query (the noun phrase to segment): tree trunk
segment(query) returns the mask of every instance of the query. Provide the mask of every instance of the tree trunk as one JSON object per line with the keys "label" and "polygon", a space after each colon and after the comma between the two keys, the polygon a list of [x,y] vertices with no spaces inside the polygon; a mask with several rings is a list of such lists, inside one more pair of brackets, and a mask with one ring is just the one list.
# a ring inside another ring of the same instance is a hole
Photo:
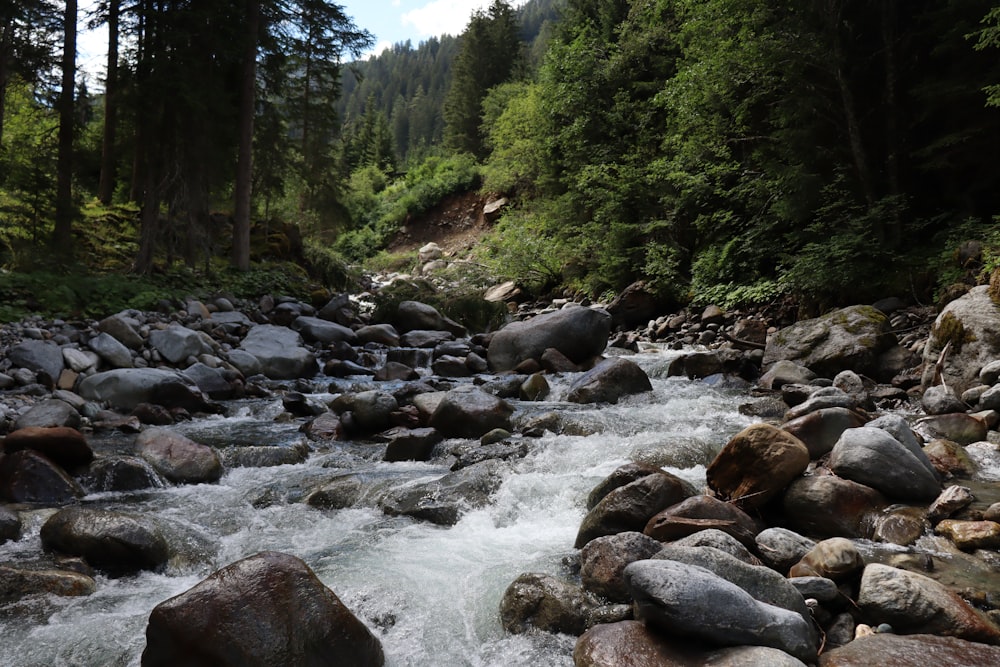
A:
{"label": "tree trunk", "polygon": [[256,70],[257,44],[260,15],[259,0],[247,0],[247,27],[246,42],[243,59],[242,83],[239,116],[239,135],[237,173],[236,173],[232,263],[238,269],[246,272],[250,267],[250,216],[253,166],[252,155],[254,120],[256,101]]}
{"label": "tree trunk", "polygon": [[74,95],[75,89],[77,0],[67,0],[65,4],[64,25],[64,39],[62,61],[62,80],[59,101],[59,116],[57,182],[55,222],[52,247],[57,256],[64,261],[72,258],[72,224],[75,213],[72,196],[74,126]]}
{"label": "tree trunk", "polygon": [[105,83],[105,107],[102,143],[102,157],[98,198],[105,206],[111,203],[116,183],[116,155],[115,151],[117,115],[117,74],[119,23],[119,1],[111,0],[108,10],[108,27],[109,35],[108,44],[107,73]]}
{"label": "tree trunk", "polygon": [[[897,34],[896,27],[895,0],[883,0],[881,7],[882,37],[883,42],[885,78],[884,93],[886,112],[886,174],[889,195],[898,199],[902,192],[900,169],[900,143],[899,120],[900,108],[898,102]],[[897,247],[902,239],[902,213],[898,203],[893,207],[891,220],[886,229],[886,242],[892,247]]]}

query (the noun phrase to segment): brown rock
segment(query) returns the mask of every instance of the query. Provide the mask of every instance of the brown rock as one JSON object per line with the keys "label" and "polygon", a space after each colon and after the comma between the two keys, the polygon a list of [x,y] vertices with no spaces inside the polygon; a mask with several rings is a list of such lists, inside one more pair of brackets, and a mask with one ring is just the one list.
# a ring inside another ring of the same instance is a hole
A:
{"label": "brown rock", "polygon": [[964,551],[972,551],[976,549],[1000,549],[1000,523],[992,521],[963,521],[947,519],[938,523],[935,527],[935,533],[946,536],[960,549]]}
{"label": "brown rock", "polygon": [[581,524],[575,543],[575,548],[581,548],[594,538],[629,531],[642,531],[652,517],[662,510],[682,501],[691,494],[690,485],[669,473],[659,471],[614,489],[605,495],[588,513]]}
{"label": "brown rock", "polygon": [[631,602],[631,597],[622,576],[625,566],[634,561],[651,558],[663,548],[662,543],[638,532],[629,531],[595,538],[585,545],[580,553],[581,577],[584,589],[614,602]]}
{"label": "brown rock", "polygon": [[11,432],[4,440],[5,451],[9,453],[29,449],[39,452],[58,465],[68,469],[86,465],[94,458],[93,452],[82,433],[73,428],[62,426],[60,427],[27,427]]}
{"label": "brown rock", "polygon": [[43,455],[33,450],[22,450],[5,456],[0,459],[0,498],[13,502],[36,503],[58,505],[68,503],[84,496],[84,492],[80,485],[60,467]]}
{"label": "brown rock", "polygon": [[814,547],[796,564],[790,569],[789,577],[798,577],[815,576],[827,578],[839,582],[847,580],[859,573],[865,565],[862,557],[850,540],[839,537],[822,540]]}
{"label": "brown rock", "polygon": [[759,423],[748,427],[734,436],[725,446],[710,464],[706,472],[708,484],[721,498],[731,500],[744,510],[762,506],[804,472],[810,462],[810,453],[804,444],[793,435],[769,424]]}
{"label": "brown rock", "polygon": [[850,642],[842,647],[823,653],[819,659],[819,667],[870,667],[874,665],[890,665],[894,667],[929,667],[934,665],[973,666],[1000,664],[1000,648],[956,638],[921,634],[903,636],[895,634],[876,634]]}
{"label": "brown rock", "polygon": [[840,407],[832,407],[817,410],[792,420],[784,424],[782,428],[803,442],[807,448],[812,459],[816,459],[831,451],[845,429],[860,427],[866,423],[866,419],[856,411]]}
{"label": "brown rock", "polygon": [[785,493],[782,501],[785,515],[791,529],[808,536],[823,537],[866,537],[865,518],[890,504],[879,492],[867,486],[831,475],[820,474],[801,477],[790,485]]}
{"label": "brown rock", "polygon": [[748,547],[753,547],[755,543],[754,539],[759,530],[753,519],[733,504],[722,501],[710,496],[698,495],[689,498],[660,512],[650,519],[643,530],[643,533],[660,541],[667,542],[682,538],[705,529],[714,528],[729,534]]}

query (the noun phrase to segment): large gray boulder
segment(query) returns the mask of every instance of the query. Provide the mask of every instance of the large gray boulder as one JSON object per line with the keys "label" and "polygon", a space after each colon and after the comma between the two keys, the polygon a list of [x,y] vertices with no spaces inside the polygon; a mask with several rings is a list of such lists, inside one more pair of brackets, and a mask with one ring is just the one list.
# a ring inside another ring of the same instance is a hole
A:
{"label": "large gray boulder", "polygon": [[131,574],[143,570],[153,570],[165,565],[170,556],[168,544],[156,523],[142,515],[90,508],[72,507],[62,509],[50,517],[42,526],[40,535],[43,546],[47,549],[84,558],[92,566],[113,575]]}
{"label": "large gray boulder", "polygon": [[579,364],[602,353],[606,346],[611,326],[611,316],[603,310],[577,306],[538,316],[525,321],[513,322],[494,334],[488,349],[488,361],[494,371],[512,370],[519,364],[528,359],[538,360],[547,349],[554,348],[575,363]]}
{"label": "large gray boulder", "polygon": [[879,355],[896,342],[890,331],[888,319],[882,312],[870,306],[857,305],[838,310],[814,319],[804,320],[783,329],[768,338],[762,363],[765,368],[778,361],[785,360],[800,364],[821,375],[832,378],[841,371],[852,370],[860,374],[871,375],[876,371]]}
{"label": "large gray boulder", "polygon": [[651,558],[663,548],[663,543],[633,530],[611,535],[607,535],[593,539],[584,546],[580,553],[581,579],[584,589],[611,601],[616,602],[629,603],[631,599],[623,578],[623,570],[629,563]]}
{"label": "large gray boulder", "polygon": [[204,402],[196,388],[187,377],[176,371],[163,369],[143,368],[121,368],[94,374],[83,379],[76,390],[86,400],[105,403],[114,408],[129,412],[141,403],[155,403],[157,398],[169,396],[180,397],[186,393],[190,395],[191,401],[180,401],[185,404],[177,406],[188,408],[196,407],[197,400]]}
{"label": "large gray boulder", "polygon": [[11,348],[8,357],[14,366],[25,368],[37,372],[45,372],[53,382],[57,381],[64,367],[64,362],[61,347],[50,341],[26,340]]}
{"label": "large gray boulder", "polygon": [[81,416],[75,408],[63,400],[52,398],[40,402],[34,405],[16,419],[14,425],[15,430],[32,427],[42,428],[57,427],[63,427],[76,428],[80,426]]}
{"label": "large gray boulder", "polygon": [[590,510],[581,523],[574,546],[580,549],[596,538],[628,531],[642,532],[650,519],[662,511],[694,495],[695,489],[682,479],[664,471],[657,471],[613,488],[601,497]]}
{"label": "large gray boulder", "polygon": [[496,428],[511,430],[510,418],[513,412],[513,407],[505,401],[476,387],[463,385],[448,392],[436,407],[429,420],[429,426],[436,429],[446,437],[477,438]]}
{"label": "large gray boulder", "polygon": [[500,473],[503,463],[493,460],[487,460],[447,474],[436,480],[405,487],[389,494],[382,500],[381,507],[385,513],[394,516],[408,516],[441,525],[455,525],[465,510],[485,506],[493,492],[499,488],[501,482]]}
{"label": "large gray boulder", "polygon": [[[1000,308],[991,298],[988,292],[989,286],[973,287],[967,294],[949,303],[936,318],[923,353],[924,371],[921,384],[928,386],[942,381],[960,395],[966,390],[980,384],[979,375],[982,368],[1000,357]],[[941,376],[936,379],[936,365],[944,348],[950,342],[950,347],[941,368]]]}
{"label": "large gray boulder", "polygon": [[131,368],[133,365],[132,353],[127,346],[106,332],[102,332],[88,340],[88,345],[92,351],[98,355],[105,363],[113,368]]}
{"label": "large gray boulder", "polygon": [[884,430],[870,426],[845,430],[831,452],[829,462],[831,470],[839,476],[874,488],[889,498],[903,500],[933,500],[941,492],[941,485],[930,462],[921,450],[913,451]]}
{"label": "large gray boulder", "polygon": [[315,356],[303,346],[302,339],[298,333],[286,327],[268,324],[252,327],[239,347],[254,356],[260,364],[260,371],[270,379],[291,379],[314,376],[318,370]]}
{"label": "large gray boulder", "polygon": [[780,649],[805,662],[813,662],[816,656],[816,636],[811,624],[796,612],[759,601],[743,589],[704,568],[671,560],[645,560],[632,563],[625,568],[624,577],[635,601],[636,618],[665,633],[685,636],[719,646],[759,645]]}
{"label": "large gray boulder", "polygon": [[960,597],[940,583],[924,575],[880,564],[869,564],[862,575],[857,602],[862,613],[875,624],[888,623],[899,633],[924,633],[950,636],[990,644],[1000,644],[1000,629],[980,612],[972,607]]}
{"label": "large gray boulder", "polygon": [[139,322],[132,316],[134,311],[124,311],[105,318],[98,323],[97,329],[110,335],[130,349],[137,350],[142,348],[144,341],[139,331]]}
{"label": "large gray boulder", "polygon": [[574,381],[567,397],[569,401],[579,403],[616,403],[623,396],[652,391],[652,385],[646,373],[635,362],[619,357],[612,357],[602,361]]}
{"label": "large gray boulder", "polygon": [[151,331],[149,337],[149,343],[160,355],[164,359],[173,364],[180,364],[190,357],[195,357],[204,352],[210,351],[204,349],[204,343],[196,331],[175,323],[166,328]]}
{"label": "large gray boulder", "polygon": [[357,343],[357,336],[353,330],[348,327],[318,317],[300,316],[292,322],[292,328],[297,331],[308,341],[326,345],[337,342],[345,342],[349,344]]}
{"label": "large gray boulder", "polygon": [[299,558],[278,552],[262,552],[221,569],[187,591],[156,606],[151,613],[146,631],[146,646],[142,656],[142,667],[172,667],[178,665],[212,665],[216,667],[271,667],[275,665],[319,666],[336,664],[378,667],[385,663],[382,648],[378,639]]}
{"label": "large gray boulder", "polygon": [[401,334],[416,330],[441,331],[446,331],[457,337],[465,337],[468,333],[465,327],[443,315],[435,308],[427,304],[415,301],[403,301],[398,305],[395,324],[397,329]]}

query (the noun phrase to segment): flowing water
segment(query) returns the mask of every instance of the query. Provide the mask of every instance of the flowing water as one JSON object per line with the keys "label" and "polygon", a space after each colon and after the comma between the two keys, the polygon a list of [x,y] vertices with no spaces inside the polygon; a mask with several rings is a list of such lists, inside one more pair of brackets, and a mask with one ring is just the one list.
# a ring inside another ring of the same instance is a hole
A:
{"label": "flowing water", "polygon": [[[616,406],[581,406],[561,401],[567,385],[554,383],[552,399],[542,403],[516,403],[515,420],[548,411],[561,412],[568,431],[587,435],[551,435],[530,441],[530,454],[512,464],[489,507],[466,512],[455,526],[445,527],[383,514],[373,503],[342,510],[320,510],[299,502],[310,487],[349,470],[360,471],[383,485],[394,486],[432,479],[448,472],[443,463],[381,463],[379,445],[353,444],[313,453],[305,463],[267,468],[233,468],[217,484],[168,487],[136,494],[96,494],[85,499],[83,504],[151,514],[175,528],[180,553],[164,571],[117,579],[98,578],[97,592],[80,598],[37,597],[0,607],[0,665],[7,667],[139,665],[148,614],[157,603],[186,590],[218,568],[262,550],[277,550],[297,555],[376,633],[384,647],[387,665],[444,667],[464,665],[503,666],[571,665],[575,638],[555,635],[509,636],[500,627],[498,609],[504,590],[522,571],[569,575],[568,560],[590,489],[618,466],[629,461],[653,462],[701,487],[706,464],[734,433],[750,423],[736,408],[746,397],[665,374],[672,353],[652,350],[633,357],[652,378],[654,392],[626,399]],[[228,443],[292,444],[301,438],[294,425],[275,423],[281,400],[232,403],[227,416],[193,422],[182,427],[192,439],[217,445]],[[48,512],[21,512],[25,523],[23,539],[0,546],[0,562],[30,561],[40,554],[39,529]],[[107,445],[126,449],[127,440]]]}

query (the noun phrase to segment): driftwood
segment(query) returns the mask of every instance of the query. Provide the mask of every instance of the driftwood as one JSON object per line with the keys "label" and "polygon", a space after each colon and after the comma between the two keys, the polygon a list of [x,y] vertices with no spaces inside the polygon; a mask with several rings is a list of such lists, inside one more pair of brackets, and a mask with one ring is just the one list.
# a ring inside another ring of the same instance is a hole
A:
{"label": "driftwood", "polygon": [[757,349],[764,350],[766,346],[762,343],[736,338],[725,332],[723,332],[723,337],[728,341],[732,343],[737,347],[743,349]]}
{"label": "driftwood", "polygon": [[934,375],[933,377],[932,386],[940,384],[947,389],[943,373],[944,365],[951,346],[951,341],[949,340],[942,350],[934,367]]}

